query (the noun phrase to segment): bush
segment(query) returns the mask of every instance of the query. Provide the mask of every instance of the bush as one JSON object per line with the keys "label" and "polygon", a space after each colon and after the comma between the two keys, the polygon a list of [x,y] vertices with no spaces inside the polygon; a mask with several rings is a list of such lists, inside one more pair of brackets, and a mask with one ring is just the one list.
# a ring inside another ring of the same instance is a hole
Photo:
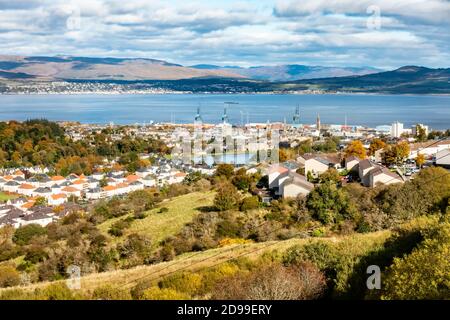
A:
{"label": "bush", "polygon": [[259,206],[259,200],[258,196],[254,196],[250,197],[245,197],[241,205],[241,211],[246,211],[254,209],[257,209]]}
{"label": "bush", "polygon": [[0,287],[10,287],[15,286],[20,284],[20,275],[18,271],[14,268],[9,266],[0,266]]}
{"label": "bush", "polygon": [[166,207],[161,207],[158,211],[158,213],[166,213],[170,210]]}
{"label": "bush", "polygon": [[198,274],[189,272],[181,272],[165,278],[158,283],[159,287],[162,289],[172,289],[182,293],[185,293],[191,296],[196,295],[202,285],[202,276]]}
{"label": "bush", "polygon": [[112,225],[108,231],[109,234],[113,236],[119,237],[123,235],[124,234],[124,230],[130,227],[131,226],[131,222],[134,220],[131,216],[132,219],[123,219],[116,222]]}
{"label": "bush", "polygon": [[238,191],[234,186],[229,183],[224,183],[218,187],[217,193],[214,199],[214,205],[218,211],[224,211],[236,208],[240,201],[240,195]]}
{"label": "bush", "polygon": [[186,300],[190,299],[190,296],[184,293],[177,292],[176,290],[170,289],[161,289],[158,287],[152,287],[144,291],[142,298],[145,300]]}
{"label": "bush", "polygon": [[96,300],[131,300],[132,298],[130,293],[128,290],[115,287],[114,287],[110,285],[106,285],[95,289],[92,295],[92,298]]}
{"label": "bush", "polygon": [[230,277],[225,278],[217,284],[213,291],[213,299],[262,300],[306,300],[319,298],[325,290],[326,286],[325,277],[314,265],[307,263],[295,266],[286,267],[278,263],[273,263],[248,273],[238,273]]}
{"label": "bush", "polygon": [[74,300],[75,296],[65,283],[54,283],[46,287],[41,291],[36,292],[37,296],[42,300]]}
{"label": "bush", "polygon": [[31,239],[38,236],[45,235],[47,232],[46,228],[43,227],[37,224],[31,224],[17,228],[15,232],[13,238],[13,240],[16,244],[21,245],[25,245],[29,243]]}
{"label": "bush", "polygon": [[448,299],[450,295],[450,223],[448,222],[438,226],[427,235],[425,240],[415,249],[408,255],[401,258],[395,258],[393,263],[388,269],[384,278],[381,299],[414,299]]}

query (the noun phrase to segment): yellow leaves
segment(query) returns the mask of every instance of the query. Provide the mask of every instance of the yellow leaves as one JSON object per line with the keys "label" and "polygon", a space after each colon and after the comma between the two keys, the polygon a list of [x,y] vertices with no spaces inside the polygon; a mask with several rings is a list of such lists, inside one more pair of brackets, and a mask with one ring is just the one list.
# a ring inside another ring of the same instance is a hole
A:
{"label": "yellow leaves", "polygon": [[365,148],[364,147],[361,141],[357,140],[354,140],[348,145],[344,151],[346,157],[353,156],[355,156],[361,159],[365,159],[367,157]]}
{"label": "yellow leaves", "polygon": [[252,243],[252,241],[247,239],[237,238],[225,238],[219,241],[219,247],[222,247],[239,244],[245,244]]}

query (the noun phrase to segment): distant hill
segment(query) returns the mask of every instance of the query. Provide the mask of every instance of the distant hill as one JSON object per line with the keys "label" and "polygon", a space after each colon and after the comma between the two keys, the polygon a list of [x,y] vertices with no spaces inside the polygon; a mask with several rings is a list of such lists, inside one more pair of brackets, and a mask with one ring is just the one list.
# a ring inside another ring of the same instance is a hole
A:
{"label": "distant hill", "polygon": [[415,66],[405,66],[395,70],[360,76],[355,76],[301,80],[285,84],[288,86],[299,86],[306,85],[319,88],[323,90],[332,91],[369,92],[402,93],[435,93],[450,94],[450,68],[430,69],[430,68]]}
{"label": "distant hill", "polygon": [[272,66],[256,66],[247,68],[243,68],[234,66],[226,66],[222,67],[214,65],[209,65],[201,64],[192,66],[194,68],[204,70],[221,70],[239,74],[247,78],[256,80],[275,81],[293,81],[303,79],[309,79],[331,77],[337,77],[357,75],[362,75],[376,73],[383,70],[367,67],[337,67],[315,66],[297,65],[299,64]]}
{"label": "distant hill", "polygon": [[0,55],[0,92],[15,93],[21,86],[21,92],[30,92],[27,87],[35,87],[53,81],[61,81],[94,84],[91,89],[95,91],[95,84],[107,83],[115,83],[131,89],[153,88],[200,93],[238,93],[271,92],[285,93],[296,92],[337,92],[411,94],[450,94],[450,69],[434,69],[417,66],[405,66],[392,71],[377,72],[377,69],[366,67],[357,68],[349,67],[338,68],[334,67],[295,65],[271,66],[260,66],[245,68],[237,66],[220,66],[208,64],[201,64],[188,67],[160,60],[137,58],[102,58],[59,56],[54,57],[34,56],[8,56]]}
{"label": "distant hill", "polygon": [[212,77],[243,78],[243,76],[226,70],[216,70],[191,68],[154,59],[130,59],[108,58],[72,57],[67,56],[49,57],[0,56],[0,78],[7,79],[13,79],[30,77],[45,80],[72,79],[111,80],[169,80],[186,79],[202,77]]}

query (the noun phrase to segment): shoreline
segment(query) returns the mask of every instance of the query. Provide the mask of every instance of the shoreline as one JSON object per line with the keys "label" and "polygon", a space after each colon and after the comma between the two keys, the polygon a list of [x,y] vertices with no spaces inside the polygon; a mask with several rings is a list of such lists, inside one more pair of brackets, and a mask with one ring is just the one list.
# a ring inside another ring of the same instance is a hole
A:
{"label": "shoreline", "polygon": [[300,92],[232,92],[234,93],[226,92],[193,92],[189,91],[183,92],[179,91],[167,92],[110,92],[98,91],[100,92],[59,92],[37,93],[4,93],[0,92],[0,96],[83,96],[96,95],[103,96],[148,95],[203,95],[207,96],[212,95],[347,95],[349,96],[354,95],[361,96],[359,95],[380,96],[427,96],[446,97],[450,97],[450,93],[439,94],[435,93],[397,93],[375,92],[321,92],[323,93],[307,92],[304,93]]}

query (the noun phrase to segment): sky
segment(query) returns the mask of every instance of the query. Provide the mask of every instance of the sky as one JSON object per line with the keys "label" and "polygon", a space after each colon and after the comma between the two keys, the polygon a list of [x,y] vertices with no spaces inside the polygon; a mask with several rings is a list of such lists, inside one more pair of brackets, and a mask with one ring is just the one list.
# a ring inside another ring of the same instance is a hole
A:
{"label": "sky", "polygon": [[450,67],[450,0],[252,0],[246,1],[220,0],[34,0],[0,0],[0,54],[15,55],[61,55],[128,58],[137,57],[158,59],[185,65],[203,64],[251,66],[266,65],[296,64],[349,67],[368,66],[386,69],[415,64],[430,67]]}

